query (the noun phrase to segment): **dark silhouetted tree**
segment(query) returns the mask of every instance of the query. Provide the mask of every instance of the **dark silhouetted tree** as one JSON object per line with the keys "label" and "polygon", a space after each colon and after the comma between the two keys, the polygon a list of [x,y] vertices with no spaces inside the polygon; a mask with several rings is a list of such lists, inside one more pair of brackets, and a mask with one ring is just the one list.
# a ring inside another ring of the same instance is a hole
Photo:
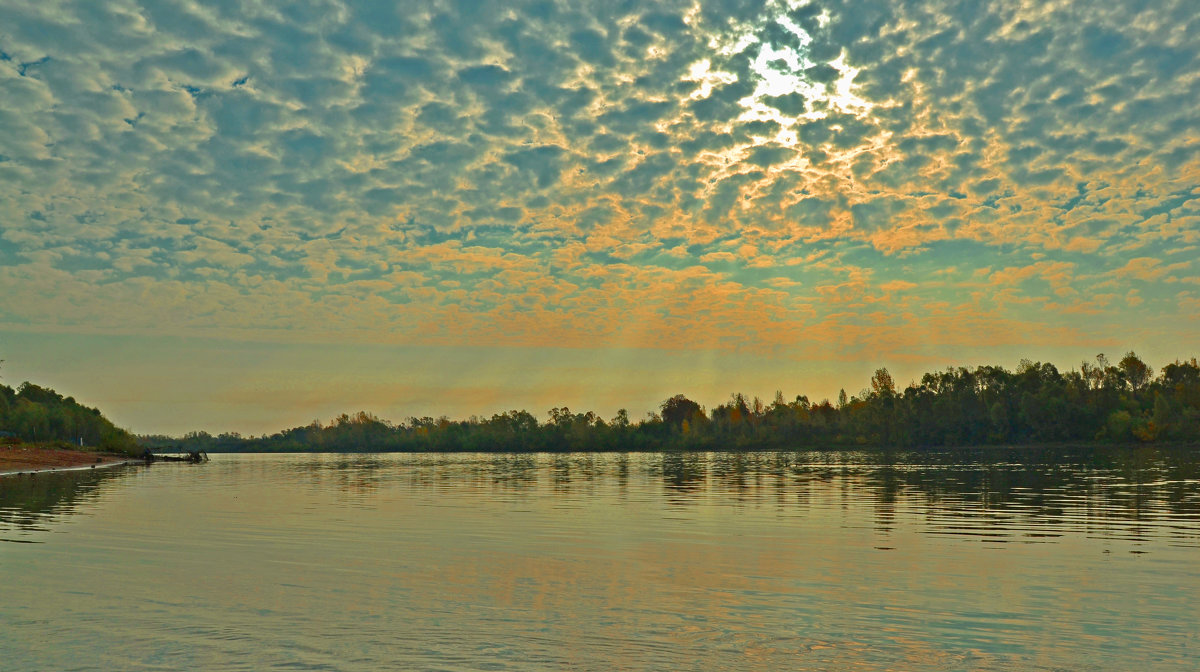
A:
{"label": "dark silhouetted tree", "polygon": [[1133,391],[1141,389],[1151,378],[1151,368],[1144,362],[1131,350],[1118,362],[1118,367],[1123,374],[1125,381]]}
{"label": "dark silhouetted tree", "polygon": [[660,415],[664,423],[679,430],[685,422],[693,427],[699,419],[707,419],[700,405],[680,393],[662,402],[660,409]]}

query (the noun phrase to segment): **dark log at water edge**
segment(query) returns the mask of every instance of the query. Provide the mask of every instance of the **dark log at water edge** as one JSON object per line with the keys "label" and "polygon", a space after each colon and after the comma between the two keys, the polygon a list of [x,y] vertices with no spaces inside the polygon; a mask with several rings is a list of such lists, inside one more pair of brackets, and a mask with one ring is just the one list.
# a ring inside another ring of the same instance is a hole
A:
{"label": "dark log at water edge", "polygon": [[179,454],[168,454],[154,453],[147,449],[142,452],[141,459],[147,464],[151,464],[155,462],[173,462],[200,463],[210,461],[206,452],[202,450],[189,451]]}

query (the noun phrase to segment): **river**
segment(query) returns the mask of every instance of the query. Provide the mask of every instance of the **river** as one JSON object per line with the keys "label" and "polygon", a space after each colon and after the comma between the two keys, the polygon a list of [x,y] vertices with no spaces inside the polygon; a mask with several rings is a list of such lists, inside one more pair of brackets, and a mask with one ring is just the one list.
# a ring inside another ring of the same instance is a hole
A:
{"label": "river", "polygon": [[934,453],[813,452],[578,454],[364,454],[216,455],[205,465],[166,464],[0,479],[0,661],[3,670],[1014,670],[1193,670],[1200,651],[1200,451],[1117,448],[1096,452],[1005,450]]}

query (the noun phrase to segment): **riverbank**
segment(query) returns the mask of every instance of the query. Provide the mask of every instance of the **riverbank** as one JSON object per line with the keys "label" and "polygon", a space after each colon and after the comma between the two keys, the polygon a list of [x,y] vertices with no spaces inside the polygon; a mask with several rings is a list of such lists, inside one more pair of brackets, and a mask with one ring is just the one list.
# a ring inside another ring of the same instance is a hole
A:
{"label": "riverbank", "polygon": [[71,449],[41,445],[20,444],[0,446],[0,476],[22,473],[30,473],[110,466],[131,462],[133,458],[123,454]]}

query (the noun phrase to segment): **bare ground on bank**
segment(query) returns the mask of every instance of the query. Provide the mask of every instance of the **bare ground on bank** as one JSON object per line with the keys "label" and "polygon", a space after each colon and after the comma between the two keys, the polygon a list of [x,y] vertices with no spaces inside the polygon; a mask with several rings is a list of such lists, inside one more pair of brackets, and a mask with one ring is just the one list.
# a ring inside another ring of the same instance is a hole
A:
{"label": "bare ground on bank", "polygon": [[17,445],[0,445],[0,476],[21,473],[106,466],[132,461],[130,456],[121,454],[63,448],[59,447],[24,444]]}

